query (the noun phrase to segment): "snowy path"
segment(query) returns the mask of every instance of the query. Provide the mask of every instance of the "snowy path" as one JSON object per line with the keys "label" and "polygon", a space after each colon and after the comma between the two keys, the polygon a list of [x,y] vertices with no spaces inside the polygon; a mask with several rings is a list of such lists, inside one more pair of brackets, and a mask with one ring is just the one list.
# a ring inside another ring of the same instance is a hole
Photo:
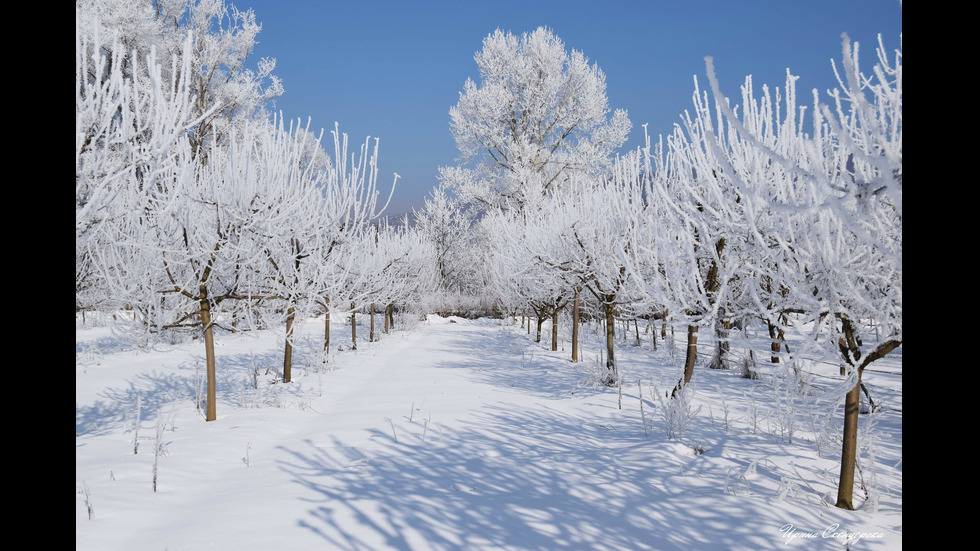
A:
{"label": "snowy path", "polygon": [[[415,548],[424,549],[514,548],[519,549],[592,548],[642,548],[643,544],[632,540],[627,503],[642,494],[616,460],[638,446],[636,438],[610,446],[603,440],[612,423],[587,412],[579,414],[580,400],[568,400],[580,376],[559,353],[552,354],[530,344],[523,350],[521,337],[506,329],[461,323],[431,325],[341,371],[325,392],[322,406],[328,410],[288,450],[287,471],[320,500],[299,523],[326,540],[328,548],[349,549]],[[536,355],[533,365],[525,366],[531,353]],[[615,405],[606,395],[606,407]]]}
{"label": "snowy path", "polygon": [[[635,389],[625,389],[621,410],[614,390],[582,387],[583,366],[569,363],[566,352],[552,352],[528,339],[518,327],[444,320],[392,335],[337,356],[337,371],[303,375],[284,387],[283,407],[235,408],[235,376],[229,375],[217,422],[205,423],[186,404],[175,411],[177,430],[165,433],[158,493],[148,492],[152,453],[132,454],[132,431],[124,431],[120,404],[101,404],[105,396],[127,402],[147,379],[170,392],[180,386],[171,379],[188,373],[191,362],[169,353],[178,374],[131,375],[132,353],[119,353],[118,374],[108,354],[99,366],[77,376],[76,430],[108,411],[101,428],[76,437],[76,477],[90,488],[97,516],[76,522],[76,549],[382,550],[727,549],[785,549],[790,542],[781,527],[819,534],[836,521],[850,531],[892,530],[888,538],[869,541],[869,549],[901,548],[901,508],[889,515],[850,513],[814,505],[798,481],[777,495],[789,470],[773,463],[787,457],[805,471],[816,468],[809,454],[760,434],[739,434],[720,429],[703,414],[697,438],[711,447],[703,456],[693,453],[690,441],[667,440],[662,432],[644,432]],[[229,340],[218,358],[238,369],[261,343]],[[91,392],[85,383],[121,377],[128,383]],[[303,408],[289,407],[296,396],[312,396]],[[646,401],[646,417],[653,427],[656,404]],[[820,549],[842,548],[824,537]],[[146,415],[145,434],[155,416]]]}

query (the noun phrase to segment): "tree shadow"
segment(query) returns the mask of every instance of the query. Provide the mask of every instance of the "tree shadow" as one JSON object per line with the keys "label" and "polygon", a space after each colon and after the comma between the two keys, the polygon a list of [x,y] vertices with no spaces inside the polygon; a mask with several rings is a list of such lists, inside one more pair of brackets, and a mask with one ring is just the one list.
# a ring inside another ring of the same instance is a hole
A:
{"label": "tree shadow", "polygon": [[[184,344],[196,349],[189,353],[181,353],[185,359],[171,369],[136,372],[119,386],[105,388],[98,393],[99,399],[89,405],[76,405],[76,436],[90,435],[111,430],[121,430],[134,419],[139,399],[141,419],[150,420],[166,414],[176,401],[196,402],[198,391],[205,393],[205,356],[202,344],[198,340]],[[293,401],[302,401],[301,391],[295,386],[281,384],[283,361],[282,341],[272,346],[260,344],[260,352],[230,353],[222,351],[223,343],[234,335],[220,332],[216,341],[216,391],[219,415],[228,408],[242,407],[243,398],[250,404],[268,405],[278,403],[292,395]],[[115,354],[128,354],[137,349],[137,339],[114,329],[112,334],[76,342],[76,355],[83,355],[76,362],[91,363],[100,358],[105,361]],[[317,364],[322,358],[322,336],[317,334],[297,334],[294,344],[293,369],[315,372],[334,367],[346,352],[331,352],[332,367]],[[268,397],[274,386],[276,399]],[[322,329],[314,325],[312,330]]]}
{"label": "tree shadow", "polygon": [[574,364],[560,351],[551,351],[543,344],[524,340],[521,335],[505,328],[481,331],[461,331],[454,337],[446,341],[444,346],[435,348],[433,354],[436,358],[450,358],[436,363],[437,367],[466,370],[468,377],[474,381],[517,390],[536,397],[548,399],[564,398],[573,393],[587,393],[591,390],[581,384],[587,368],[583,363]]}
{"label": "tree shadow", "polygon": [[303,441],[304,446],[286,450],[292,459],[279,464],[298,483],[312,491],[311,507],[298,524],[322,537],[330,549],[515,549],[538,550],[569,549],[731,549],[731,541],[771,548],[779,538],[757,526],[738,525],[729,520],[740,505],[738,498],[725,494],[723,488],[694,474],[697,455],[679,453],[679,447],[629,431],[617,431],[613,424],[581,419],[546,407],[517,412],[502,405],[487,408],[474,420],[423,442],[417,433],[393,439],[389,434],[374,432],[370,451],[358,451],[331,435],[326,442]]}
{"label": "tree shadow", "polygon": [[[195,402],[199,391],[204,394],[205,360],[203,351],[178,364],[174,370],[138,372],[127,379],[122,386],[108,387],[98,392],[99,399],[92,404],[81,406],[76,403],[76,436],[123,430],[127,424],[135,420],[138,404],[142,420],[153,420],[166,415],[180,402]],[[238,407],[242,389],[251,385],[254,366],[272,366],[277,358],[281,362],[280,351],[272,350],[261,354],[218,354],[216,369],[216,392],[219,410]],[[269,377],[262,372],[262,384]]]}
{"label": "tree shadow", "polygon": [[135,420],[138,404],[141,419],[157,419],[166,407],[188,396],[188,391],[193,398],[193,387],[189,387],[188,377],[175,373],[143,372],[135,375],[129,380],[127,386],[107,388],[99,393],[100,399],[91,405],[79,406],[76,402],[76,436],[95,434],[107,431],[119,431],[128,423]]}

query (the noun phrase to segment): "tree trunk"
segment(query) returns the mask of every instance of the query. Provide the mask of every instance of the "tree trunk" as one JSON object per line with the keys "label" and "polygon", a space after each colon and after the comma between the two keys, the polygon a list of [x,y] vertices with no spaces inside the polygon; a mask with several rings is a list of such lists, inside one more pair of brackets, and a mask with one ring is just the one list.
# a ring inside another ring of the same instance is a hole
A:
{"label": "tree trunk", "polygon": [[607,353],[606,366],[608,371],[605,383],[608,386],[615,386],[618,380],[618,376],[614,354],[614,296],[608,295],[604,297],[604,303],[606,322],[606,343]]}
{"label": "tree trunk", "polygon": [[572,362],[578,362],[578,343],[579,321],[579,289],[576,288],[573,301],[572,339],[571,348],[572,349],[571,356]]}
{"label": "tree trunk", "polygon": [[552,314],[552,327],[551,331],[552,335],[552,344],[551,351],[558,351],[558,317],[559,313],[556,307]]}
{"label": "tree trunk", "polygon": [[283,382],[286,383],[291,382],[292,345],[293,331],[293,324],[295,316],[295,307],[291,304],[287,310],[286,325],[286,332],[283,371]]}
{"label": "tree trunk", "polygon": [[655,322],[655,317],[652,317],[649,321],[647,328],[647,331],[650,331],[652,338],[652,347],[654,352],[658,351],[657,332]]}
{"label": "tree trunk", "polygon": [[385,307],[384,318],[384,333],[387,334],[389,333],[390,326],[389,322],[391,314],[392,305],[390,303]]}
{"label": "tree trunk", "polygon": [[356,339],[356,315],[354,309],[356,308],[352,302],[351,307],[351,326],[352,346],[352,350],[357,350]]}
{"label": "tree trunk", "polygon": [[862,369],[858,369],[858,382],[846,395],[845,402],[843,437],[840,477],[836,507],[853,511],[853,492],[854,476],[856,465],[857,439],[860,393]]}
{"label": "tree trunk", "polygon": [[206,399],[207,403],[206,412],[206,421],[212,421],[216,420],[216,394],[215,387],[216,383],[215,366],[216,368],[213,332],[208,295],[205,285],[201,285],[200,290],[200,307],[201,309],[200,314],[204,335],[206,358],[206,376],[207,382]]}
{"label": "tree trunk", "polygon": [[708,367],[712,369],[729,369],[728,359],[728,355],[730,348],[730,344],[728,339],[730,328],[730,321],[726,319],[724,320],[718,320],[715,322],[716,348],[715,354]]}
{"label": "tree trunk", "polygon": [[536,335],[535,342],[540,344],[543,323],[544,319],[542,315],[538,314],[537,318]]}
{"label": "tree trunk", "polygon": [[329,356],[330,340],[330,327],[331,317],[329,305],[329,298],[324,296],[325,304],[325,313],[324,336],[324,346],[323,348],[325,355]]}
{"label": "tree trunk", "polygon": [[889,340],[880,344],[861,361],[860,338],[856,335],[850,320],[843,318],[842,325],[844,336],[839,343],[841,353],[845,362],[857,370],[857,383],[845,396],[845,406],[840,478],[836,507],[850,510],[854,510],[853,495],[854,474],[856,465],[859,410],[863,371],[867,365],[883,357],[902,344],[901,340]]}
{"label": "tree trunk", "polygon": [[671,394],[672,399],[677,391],[688,384],[692,379],[697,353],[697,347],[698,325],[688,325],[688,341],[685,365],[683,380],[676,385]]}
{"label": "tree trunk", "polygon": [[375,306],[373,302],[370,305],[370,321],[369,342],[375,342]]}
{"label": "tree trunk", "polygon": [[769,335],[771,340],[771,363],[778,364],[780,360],[778,355],[781,348],[781,343],[778,339],[775,325],[768,321],[767,322]]}
{"label": "tree trunk", "polygon": [[688,325],[688,341],[684,374],[684,384],[689,384],[692,378],[697,355],[697,342],[699,327],[696,325]]}

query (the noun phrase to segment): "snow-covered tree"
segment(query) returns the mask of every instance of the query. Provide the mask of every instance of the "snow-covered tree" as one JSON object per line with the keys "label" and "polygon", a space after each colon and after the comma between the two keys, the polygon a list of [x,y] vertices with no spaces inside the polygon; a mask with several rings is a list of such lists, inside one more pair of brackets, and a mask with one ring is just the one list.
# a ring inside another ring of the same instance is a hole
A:
{"label": "snow-covered tree", "polygon": [[[758,315],[775,325],[783,312],[795,312],[799,324],[813,327],[813,336],[801,346],[824,342],[826,351],[839,355],[846,375],[845,419],[838,507],[852,509],[859,398],[864,367],[902,344],[902,69],[900,49],[890,58],[879,38],[878,63],[870,76],[859,71],[858,51],[844,35],[842,68],[837,72],[840,88],[831,93],[832,105],[823,104],[814,90],[812,132],[804,132],[803,107],[796,105],[795,78],[788,74],[786,86],[774,103],[767,88],[757,100],[749,79],[742,88],[742,103],[737,110],[721,92],[709,57],[707,67],[717,111],[701,110],[695,117],[709,130],[712,118],[719,121],[717,130],[697,135],[697,147],[713,157],[714,176],[688,180],[701,197],[720,199],[706,209],[721,236],[737,236],[746,252],[738,276]],[[881,338],[871,340],[861,329],[873,319]]]}
{"label": "snow-covered tree", "polygon": [[[243,66],[259,29],[251,12],[242,12],[218,0],[153,2],[127,5],[111,0],[85,0],[76,7],[76,305],[97,296],[112,297],[112,307],[126,304],[136,310],[135,321],[152,334],[192,327],[203,332],[207,367],[207,420],[216,419],[214,329],[222,324],[230,328],[239,322],[286,324],[284,379],[290,378],[292,324],[296,316],[310,314],[316,301],[330,297],[353,266],[330,252],[362,237],[369,223],[378,217],[377,139],[372,150],[367,139],[358,157],[347,152],[347,137],[335,129],[333,160],[321,149],[319,139],[305,128],[265,118],[260,108],[282,88],[270,73],[273,63],[263,59],[257,72]],[[182,55],[167,55],[177,36],[184,36]]]}
{"label": "snow-covered tree", "polygon": [[460,297],[465,289],[468,295],[476,291],[476,271],[479,265],[472,262],[475,249],[481,246],[477,241],[478,233],[474,232],[475,216],[472,208],[450,194],[443,185],[439,185],[433,189],[420,210],[415,211],[415,226],[421,234],[432,246],[435,254],[433,261],[435,271],[438,275],[438,281],[430,299],[438,310],[447,312],[461,310]]}
{"label": "snow-covered tree", "polygon": [[495,294],[506,307],[533,312],[537,325],[534,342],[540,342],[542,327],[546,319],[556,313],[556,307],[564,302],[563,295],[567,290],[558,273],[537,260],[527,246],[529,227],[525,217],[516,212],[497,211],[488,214],[482,221],[481,226],[489,234],[493,236],[489,241],[492,272],[491,282]]}
{"label": "snow-covered tree", "polygon": [[370,137],[366,138],[356,153],[349,150],[349,136],[339,131],[337,123],[332,132],[334,142],[333,161],[329,166],[323,188],[325,214],[318,222],[319,245],[314,252],[317,269],[316,282],[316,297],[325,314],[324,351],[329,355],[331,312],[336,309],[347,313],[349,305],[362,301],[370,273],[359,265],[369,253],[373,237],[371,225],[380,218],[393,194],[399,176],[396,172],[386,203],[379,205],[380,191],[378,186],[379,168],[379,139],[375,138],[372,146]]}
{"label": "snow-covered tree", "polygon": [[[120,46],[127,52],[135,52],[136,58],[143,58],[152,50],[160,58],[165,72],[170,69],[170,58],[176,59],[182,54],[184,41],[190,36],[193,42],[189,54],[190,67],[179,68],[193,95],[194,125],[187,130],[194,152],[207,140],[227,140],[240,122],[252,118],[263,110],[268,103],[285,92],[281,80],[273,74],[276,59],[264,58],[251,65],[250,56],[261,28],[252,9],[242,10],[224,0],[79,0],[76,4],[76,17],[91,34],[116,35]],[[135,76],[132,67],[124,63],[121,69],[128,76]],[[107,51],[113,45],[105,44]]]}
{"label": "snow-covered tree", "polygon": [[582,174],[573,176],[561,192],[546,197],[537,203],[539,210],[532,214],[514,211],[500,212],[487,218],[493,221],[492,231],[498,251],[497,267],[502,271],[499,285],[512,295],[523,296],[539,316],[550,315],[555,322],[557,310],[575,299],[585,289],[602,308],[607,330],[606,348],[607,384],[616,384],[618,376],[615,358],[614,333],[616,313],[630,309],[634,301],[625,285],[628,277],[622,257],[631,246],[637,211],[643,208],[643,196],[640,176],[624,168],[635,158],[629,155],[621,161],[625,165],[605,178],[598,179]]}
{"label": "snow-covered tree", "polygon": [[242,10],[222,0],[200,0],[189,2],[185,0],[154,0],[158,20],[162,20],[165,40],[172,49],[173,36],[181,36],[189,32],[195,37],[192,84],[199,112],[211,114],[202,117],[191,133],[192,145],[202,145],[207,139],[224,140],[230,138],[238,121],[250,119],[259,112],[272,100],[283,94],[284,88],[280,79],[274,75],[276,59],[262,58],[251,68],[249,59],[261,28],[252,9]]}
{"label": "snow-covered tree", "polygon": [[[332,186],[327,171],[332,163],[324,159],[319,138],[297,123],[286,128],[280,118],[270,124],[256,123],[258,131],[272,135],[268,138],[257,142],[250,161],[237,165],[246,171],[239,179],[263,179],[268,187],[254,199],[256,241],[263,247],[267,263],[262,271],[266,277],[257,293],[267,303],[285,302],[285,307],[260,308],[267,326],[277,327],[280,321],[285,321],[283,375],[283,382],[291,382],[293,327],[296,316],[311,316],[319,298],[319,252],[329,246],[330,232],[325,230],[331,218],[327,199],[337,186]],[[280,312],[284,313],[285,319],[281,320]]]}
{"label": "snow-covered tree", "polygon": [[608,167],[613,152],[625,142],[630,126],[625,110],[609,112],[604,73],[578,50],[567,51],[563,42],[548,29],[540,28],[520,36],[498,30],[484,38],[482,50],[475,55],[480,81],[467,80],[456,106],[451,109],[451,125],[463,165],[441,169],[440,179],[463,199],[475,203],[482,209],[523,209],[528,203],[561,187],[575,173],[594,175]]}
{"label": "snow-covered tree", "polygon": [[282,93],[281,83],[271,74],[275,60],[260,60],[258,69],[249,69],[245,64],[259,29],[252,11],[240,11],[221,0],[167,0],[159,1],[81,0],[76,3],[76,276],[79,305],[96,299],[84,294],[104,296],[95,274],[100,272],[91,265],[86,233],[102,220],[114,218],[114,210],[129,208],[119,197],[125,181],[151,179],[160,162],[169,163],[178,133],[190,140],[191,155],[197,156],[205,139],[227,139],[233,128],[250,120],[269,100]]}
{"label": "snow-covered tree", "polygon": [[669,286],[657,285],[657,298],[672,314],[672,318],[687,325],[687,350],[682,385],[691,381],[697,355],[697,340],[701,327],[715,327],[717,347],[709,367],[727,368],[728,334],[732,321],[745,315],[736,309],[740,306],[742,286],[746,283],[745,267],[755,253],[753,244],[746,244],[746,232],[743,227],[747,219],[754,219],[755,214],[748,211],[735,186],[730,183],[731,158],[738,155],[737,143],[729,143],[725,128],[716,128],[715,113],[695,85],[694,114],[686,112],[667,140],[668,152],[651,152],[648,144],[643,154],[656,157],[646,165],[659,167],[650,184],[644,227],[649,235],[638,242],[639,249],[647,249],[651,258],[637,263],[651,271],[655,266]]}
{"label": "snow-covered tree", "polygon": [[420,294],[436,286],[441,275],[437,270],[437,251],[434,245],[418,227],[411,227],[406,224],[391,224],[384,222],[372,228],[375,234],[369,256],[360,268],[369,273],[372,281],[369,291],[369,298],[372,317],[370,341],[376,340],[373,315],[376,310],[383,309],[385,314],[385,333],[393,322],[393,310],[396,303],[417,310],[416,305],[421,298]]}

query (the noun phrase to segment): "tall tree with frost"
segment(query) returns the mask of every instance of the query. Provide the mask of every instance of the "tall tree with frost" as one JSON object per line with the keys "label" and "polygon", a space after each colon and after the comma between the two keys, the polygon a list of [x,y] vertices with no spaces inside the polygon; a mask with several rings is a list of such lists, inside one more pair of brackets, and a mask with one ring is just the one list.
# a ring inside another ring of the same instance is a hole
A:
{"label": "tall tree with frost", "polygon": [[[266,73],[221,69],[231,58],[243,62],[254,40],[254,18],[233,10],[233,23],[217,37],[186,36],[184,55],[168,64],[155,62],[156,45],[149,47],[148,65],[142,66],[138,48],[127,49],[117,40],[105,49],[97,1],[80,3],[76,15],[76,265],[87,263],[117,302],[135,307],[141,327],[157,334],[191,326],[202,331],[206,354],[207,421],[216,419],[214,332],[225,312],[236,320],[251,317],[256,301],[278,297],[287,300],[287,324],[317,296],[325,295],[336,269],[322,261],[338,240],[337,231],[356,233],[376,212],[377,143],[369,159],[366,144],[360,160],[348,165],[345,137],[335,131],[336,157],[331,164],[306,130],[269,123],[244,104],[257,107],[266,95],[254,93]],[[194,3],[191,10],[201,31],[228,15],[222,1]],[[164,13],[168,5],[183,10],[188,4],[154,3]],[[219,80],[208,80],[200,72],[205,64],[209,74]],[[216,119],[211,116],[236,104],[235,108]],[[199,95],[224,90],[206,101]],[[181,28],[182,18],[164,18]],[[249,29],[237,37],[240,23]],[[132,37],[153,36],[140,31]],[[371,186],[363,185],[368,172]],[[134,10],[140,18],[147,10]]]}
{"label": "tall tree with frost", "polygon": [[520,36],[498,30],[484,38],[482,50],[475,55],[480,83],[467,79],[456,106],[450,110],[452,132],[461,155],[462,166],[441,169],[440,179],[464,200],[473,202],[483,209],[524,209],[528,203],[561,187],[575,173],[595,174],[608,166],[613,152],[624,143],[630,126],[626,112],[618,109],[610,115],[605,89],[605,75],[578,50],[567,51],[563,42],[548,29],[542,27]]}

